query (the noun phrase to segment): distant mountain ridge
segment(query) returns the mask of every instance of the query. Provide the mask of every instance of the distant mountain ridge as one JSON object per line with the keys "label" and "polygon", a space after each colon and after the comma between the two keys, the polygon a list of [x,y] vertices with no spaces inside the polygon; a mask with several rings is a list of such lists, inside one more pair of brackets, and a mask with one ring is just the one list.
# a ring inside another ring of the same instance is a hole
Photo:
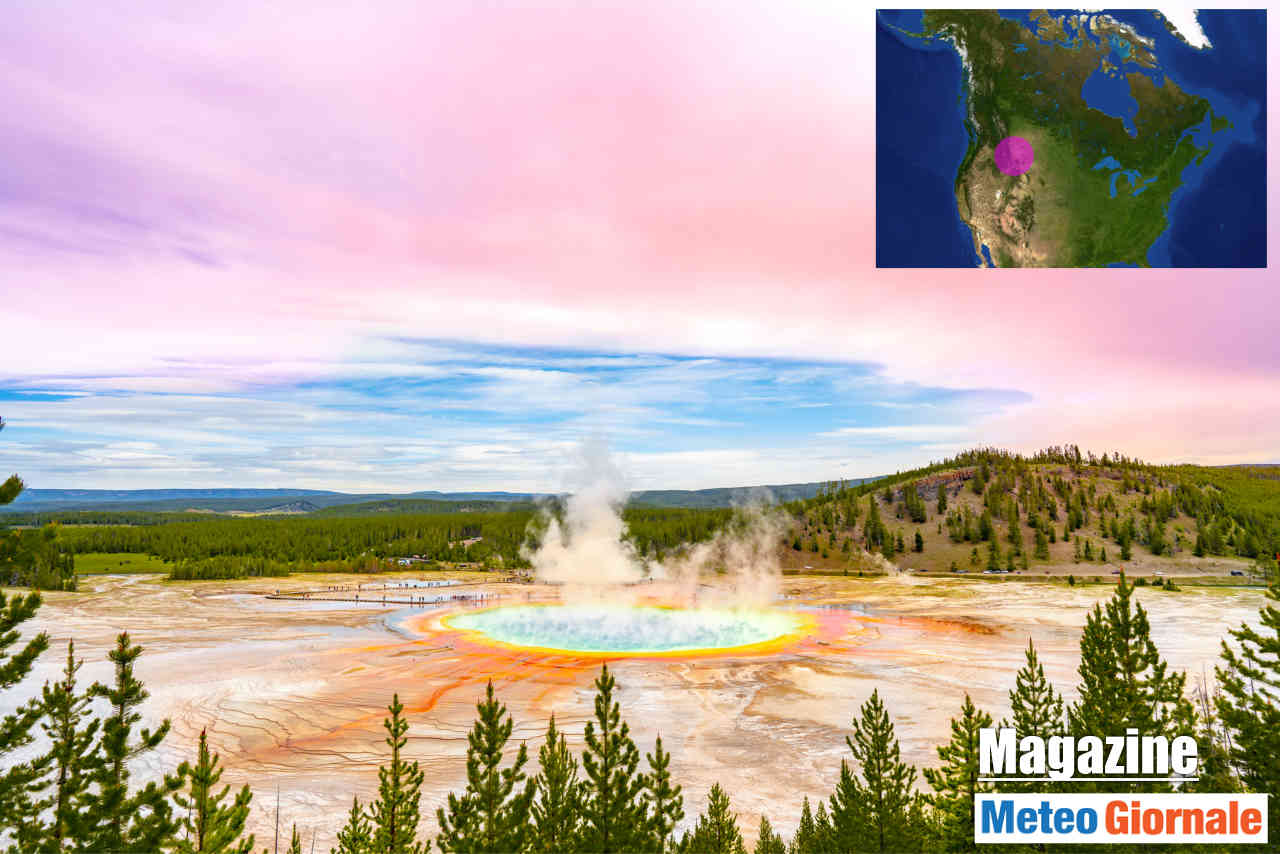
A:
{"label": "distant mountain ridge", "polygon": [[[813,498],[829,481],[807,483],[738,487],[711,488],[699,490],[645,490],[632,493],[630,497],[631,504],[661,507],[677,507],[700,508],[725,507],[750,502],[755,496],[767,493],[776,501],[783,502]],[[844,481],[852,487],[876,478],[863,478]]]}
{"label": "distant mountain ridge", "polygon": [[494,501],[511,502],[530,501],[543,496],[526,493],[492,492],[445,493],[437,491],[425,491],[410,493],[348,493],[324,490],[211,488],[207,489],[152,489],[130,490],[56,489],[26,489],[5,509],[12,512],[37,512],[83,510],[123,510],[180,512],[186,510],[262,512],[284,506],[306,503],[317,509],[352,503],[422,499],[442,501]]}
{"label": "distant mountain ridge", "polygon": [[[129,490],[63,489],[26,489],[5,509],[10,513],[54,512],[88,510],[123,510],[161,512],[205,511],[228,513],[301,513],[327,511],[327,516],[343,505],[380,505],[377,510],[394,513],[396,503],[403,502],[407,508],[421,507],[430,502],[480,502],[486,505],[524,504],[551,497],[552,493],[519,493],[502,491],[446,492],[430,490],[407,493],[349,493],[325,490],[288,489],[212,488],[208,489],[151,489]],[[745,487],[727,487],[698,490],[640,490],[631,495],[629,503],[648,506],[700,508],[725,507],[751,500],[752,496],[765,491],[781,502],[814,497],[826,482]],[[868,479],[849,481],[856,484]]]}

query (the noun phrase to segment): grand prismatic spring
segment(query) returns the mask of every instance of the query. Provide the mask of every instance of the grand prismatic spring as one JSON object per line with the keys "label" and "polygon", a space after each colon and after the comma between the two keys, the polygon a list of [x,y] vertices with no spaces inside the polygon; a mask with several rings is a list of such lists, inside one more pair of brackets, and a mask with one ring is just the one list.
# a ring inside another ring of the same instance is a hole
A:
{"label": "grand prismatic spring", "polygon": [[[1007,695],[1029,639],[1034,640],[1051,679],[1072,696],[1080,633],[1087,613],[1111,588],[912,578],[781,577],[772,605],[737,609],[723,605],[721,579],[710,577],[697,590],[702,610],[671,609],[688,590],[660,582],[622,587],[606,605],[576,599],[568,587],[497,583],[491,574],[434,574],[380,578],[312,575],[222,582],[166,582],[156,576],[85,577],[80,593],[48,593],[36,627],[50,632],[54,653],[74,636],[86,681],[109,678],[105,654],[123,629],[146,649],[136,667],[151,696],[143,710],[148,723],[170,717],[175,730],[141,773],[155,776],[188,757],[202,727],[227,766],[223,783],[256,787],[249,829],[270,840],[278,782],[283,822],[317,830],[316,850],[327,850],[353,795],[372,797],[385,750],[382,723],[392,692],[398,692],[410,722],[408,753],[425,768],[423,832],[434,833],[434,808],[465,785],[466,735],[488,679],[514,717],[514,739],[536,752],[552,713],[575,751],[581,751],[583,725],[592,715],[592,682],[604,660],[616,674],[623,712],[642,751],[650,750],[657,734],[675,754],[672,771],[685,789],[687,811],[696,815],[714,781],[732,793],[742,826],[750,828],[764,811],[789,834],[800,797],[828,795],[844,758],[851,716],[875,688],[886,700],[908,761],[930,766],[965,693],[997,715],[1007,713]],[[1258,590],[1204,588],[1172,595],[1145,588],[1135,594],[1150,613],[1154,639],[1172,667],[1188,671],[1191,685],[1213,668],[1224,628],[1255,618],[1263,596]],[[32,692],[59,672],[61,655],[46,654],[23,685]],[[324,590],[361,586],[360,599]]]}
{"label": "grand prismatic spring", "polygon": [[445,621],[450,626],[505,646],[556,652],[598,654],[602,656],[671,655],[757,650],[781,643],[805,630],[809,620],[798,614],[763,610],[699,609],[647,606],[603,605],[542,605],[501,607],[458,615]]}

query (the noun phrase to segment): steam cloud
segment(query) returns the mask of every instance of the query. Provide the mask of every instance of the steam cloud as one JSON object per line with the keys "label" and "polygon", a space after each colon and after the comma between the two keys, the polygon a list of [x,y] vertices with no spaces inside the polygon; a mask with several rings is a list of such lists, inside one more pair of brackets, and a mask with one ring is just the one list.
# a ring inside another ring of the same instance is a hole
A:
{"label": "steam cloud", "polygon": [[[664,560],[646,560],[625,537],[628,530],[621,514],[630,493],[623,475],[611,458],[606,444],[599,439],[584,443],[569,483],[570,494],[559,517],[546,508],[534,524],[542,530],[539,547],[522,552],[540,581],[566,584],[565,598],[574,600],[627,599],[624,587],[646,581],[662,582],[688,604],[721,607],[765,607],[777,597],[781,575],[777,549],[788,526],[783,512],[771,505],[771,495],[760,489],[745,506],[736,507],[731,522],[710,540],[693,545]],[[714,585],[705,584],[714,576]]]}
{"label": "steam cloud", "polygon": [[623,475],[613,462],[603,441],[593,440],[580,447],[580,460],[570,479],[571,494],[564,504],[563,521],[545,508],[539,521],[545,528],[539,547],[531,552],[527,550],[522,555],[531,562],[538,580],[575,585],[616,585],[641,581],[650,573],[631,543],[623,540],[626,529],[621,512],[629,494]]}

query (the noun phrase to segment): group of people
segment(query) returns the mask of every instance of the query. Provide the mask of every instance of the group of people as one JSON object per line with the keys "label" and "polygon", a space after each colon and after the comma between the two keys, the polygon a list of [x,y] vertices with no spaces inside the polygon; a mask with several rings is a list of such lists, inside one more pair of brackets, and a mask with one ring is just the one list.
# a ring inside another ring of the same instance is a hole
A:
{"label": "group of people", "polygon": [[[449,595],[421,596],[409,595],[408,604],[416,606],[434,605],[444,602],[475,601],[485,602],[496,594],[485,592],[478,593],[457,593]],[[457,582],[449,581],[427,581],[425,582],[404,582],[393,584],[385,584],[378,586],[370,585],[371,590],[382,590],[381,595],[377,598],[370,597],[364,601],[387,603],[386,591],[407,588],[453,586]],[[361,601],[360,592],[367,588],[363,583],[355,585],[329,585],[320,591],[302,591],[285,595],[303,599],[310,599],[313,594],[318,594],[320,598],[330,598],[323,594],[354,592],[353,597],[354,601]],[[276,588],[275,595],[282,595],[280,590]]]}

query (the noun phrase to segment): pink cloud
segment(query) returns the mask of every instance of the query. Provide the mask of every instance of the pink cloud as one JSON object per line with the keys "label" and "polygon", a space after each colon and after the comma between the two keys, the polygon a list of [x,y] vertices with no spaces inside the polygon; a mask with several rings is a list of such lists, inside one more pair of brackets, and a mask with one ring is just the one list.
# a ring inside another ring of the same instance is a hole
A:
{"label": "pink cloud", "polygon": [[[873,15],[842,4],[779,3],[557,4],[394,3],[278,4],[29,5],[10,18],[0,54],[0,138],[10,155],[0,207],[0,271],[10,292],[0,313],[19,344],[3,370],[10,378],[87,369],[165,372],[163,357],[259,361],[360,356],[380,336],[450,337],[510,343],[877,361],[902,381],[1010,387],[1105,414],[1120,446],[1162,400],[1178,400],[1169,417],[1205,427],[1184,436],[1199,448],[1257,424],[1255,437],[1230,446],[1280,450],[1280,429],[1259,425],[1257,406],[1220,407],[1224,393],[1248,402],[1280,389],[1279,298],[1266,271],[878,271],[874,269]],[[49,340],[80,342],[51,354]]]}

